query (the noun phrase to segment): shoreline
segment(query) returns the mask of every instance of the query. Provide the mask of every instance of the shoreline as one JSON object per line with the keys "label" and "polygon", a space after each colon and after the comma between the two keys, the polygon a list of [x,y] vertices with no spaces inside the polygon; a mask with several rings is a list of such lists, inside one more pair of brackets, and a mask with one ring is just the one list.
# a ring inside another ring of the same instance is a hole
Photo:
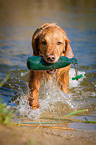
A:
{"label": "shoreline", "polygon": [[10,125],[12,126],[0,124],[0,145],[33,145],[66,145],[77,145],[75,144],[82,145],[95,145],[96,143],[96,132],[88,132],[77,130],[75,131],[55,129],[45,128],[32,127],[16,126]]}

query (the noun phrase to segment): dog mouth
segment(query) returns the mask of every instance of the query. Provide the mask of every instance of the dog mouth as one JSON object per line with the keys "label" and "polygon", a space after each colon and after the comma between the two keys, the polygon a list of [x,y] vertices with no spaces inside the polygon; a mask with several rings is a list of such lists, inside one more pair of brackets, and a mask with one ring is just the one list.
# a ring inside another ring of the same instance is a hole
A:
{"label": "dog mouth", "polygon": [[[43,56],[43,58],[48,64],[52,64],[55,63],[56,59],[55,61],[55,56],[54,55],[50,55],[50,57],[47,56],[47,58]],[[54,74],[56,71],[56,69],[51,69],[53,70],[47,70],[47,73],[50,74]]]}
{"label": "dog mouth", "polygon": [[54,70],[47,70],[47,73],[52,74],[54,74],[56,71],[56,69],[52,69]]}

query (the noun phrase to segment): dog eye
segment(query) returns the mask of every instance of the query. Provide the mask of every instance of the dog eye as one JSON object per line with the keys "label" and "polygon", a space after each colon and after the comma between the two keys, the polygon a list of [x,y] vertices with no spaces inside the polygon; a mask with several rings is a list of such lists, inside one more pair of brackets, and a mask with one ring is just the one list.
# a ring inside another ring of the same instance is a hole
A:
{"label": "dog eye", "polygon": [[59,40],[57,43],[57,45],[61,45],[62,44]]}
{"label": "dog eye", "polygon": [[42,41],[43,46],[44,45],[48,44],[47,43],[46,40]]}

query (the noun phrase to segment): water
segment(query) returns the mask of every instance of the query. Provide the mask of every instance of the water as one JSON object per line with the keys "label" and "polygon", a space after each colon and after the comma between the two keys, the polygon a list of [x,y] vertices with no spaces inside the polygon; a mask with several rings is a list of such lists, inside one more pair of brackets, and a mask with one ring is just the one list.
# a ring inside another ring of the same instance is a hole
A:
{"label": "water", "polygon": [[[20,98],[17,99],[18,102],[19,100],[19,105],[16,106],[16,109],[19,110],[19,113],[24,116],[26,116],[27,113],[27,116],[31,119],[35,118],[36,119],[40,117],[40,114],[42,117],[42,113],[46,113],[47,111],[48,115],[48,116],[52,116],[51,112],[49,111],[54,112],[53,115],[60,116],[61,116],[62,113],[59,113],[61,112],[66,113],[71,109],[72,112],[72,109],[75,110],[81,106],[80,103],[79,101],[79,103],[74,101],[72,101],[72,95],[71,93],[68,95],[60,90],[60,89],[57,84],[56,80],[52,77],[51,78],[49,81],[44,78],[43,77],[43,81],[40,88],[39,94],[38,98],[39,97],[40,106],[39,109],[33,110],[32,112],[32,110],[28,104],[27,97],[26,98],[26,93],[21,95]],[[80,81],[76,81],[72,82],[72,78],[75,74],[75,70],[72,68],[71,67],[70,74],[70,88],[76,87],[80,84],[81,80],[83,80],[84,77],[79,80]],[[83,76],[84,76],[85,72],[82,72]],[[78,74],[81,73],[81,72],[78,72]],[[60,111],[58,112],[58,110],[62,110]],[[28,109],[23,109],[26,108]],[[44,114],[43,116],[45,116]],[[27,94],[28,96],[28,93]]]}
{"label": "water", "polygon": [[[68,1],[58,0],[52,3],[48,0],[37,1],[24,1],[26,0],[21,1],[3,0],[0,4],[0,83],[9,73],[10,75],[8,80],[0,89],[0,96],[6,104],[15,107],[17,112],[21,115],[25,115],[32,119],[37,118],[41,115],[45,116],[49,116],[60,117],[66,114],[76,110],[82,109],[86,109],[90,110],[86,113],[86,117],[90,120],[94,120],[96,117],[96,106],[95,108],[96,102],[96,8],[96,4],[95,0],[83,1],[77,2],[79,1]],[[40,108],[36,110],[32,111],[28,105],[25,97],[28,92],[27,83],[29,70],[27,69],[26,62],[27,58],[32,55],[31,43],[32,35],[38,26],[39,26],[47,22],[55,22],[65,30],[70,41],[71,46],[77,59],[79,63],[79,73],[84,75],[84,77],[78,81],[72,81],[71,77],[72,78],[75,72],[73,66],[70,71],[70,91],[69,95],[64,94],[58,87],[54,81],[44,82],[46,83],[45,87],[41,87],[39,95],[40,104]],[[87,130],[91,130],[94,131],[95,125],[89,126],[91,125],[87,124]],[[82,130],[84,128],[83,124],[78,124],[77,127]],[[75,128],[76,124],[69,124],[74,128]],[[82,120],[78,115],[77,118]],[[16,106],[16,100],[18,101]]]}

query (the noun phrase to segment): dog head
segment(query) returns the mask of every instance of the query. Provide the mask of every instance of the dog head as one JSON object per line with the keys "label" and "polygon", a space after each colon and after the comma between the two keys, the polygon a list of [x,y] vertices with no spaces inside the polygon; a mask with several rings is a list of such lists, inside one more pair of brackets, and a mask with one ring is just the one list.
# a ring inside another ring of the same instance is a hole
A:
{"label": "dog head", "polygon": [[49,24],[45,24],[38,28],[35,32],[33,36],[32,43],[33,50],[33,54],[36,56],[42,56],[44,60],[48,63],[53,63],[57,62],[60,57],[61,56],[65,56],[69,58],[72,58],[73,57],[73,53],[69,43],[70,43],[69,39],[67,38],[66,34],[63,29],[58,26],[56,24],[52,23],[52,24],[47,23]]}

